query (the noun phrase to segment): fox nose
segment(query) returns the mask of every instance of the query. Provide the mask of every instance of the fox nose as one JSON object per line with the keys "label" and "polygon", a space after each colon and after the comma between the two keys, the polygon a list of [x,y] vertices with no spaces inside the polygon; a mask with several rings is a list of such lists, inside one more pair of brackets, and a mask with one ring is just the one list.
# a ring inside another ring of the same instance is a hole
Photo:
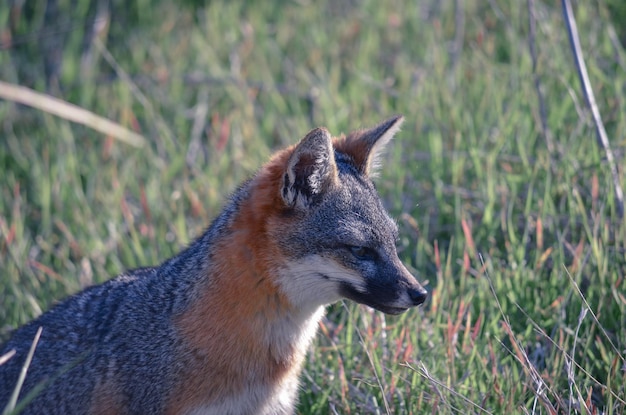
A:
{"label": "fox nose", "polygon": [[428,293],[424,288],[420,287],[418,288],[410,288],[408,291],[409,296],[414,305],[419,305],[423,303],[426,299],[428,295]]}

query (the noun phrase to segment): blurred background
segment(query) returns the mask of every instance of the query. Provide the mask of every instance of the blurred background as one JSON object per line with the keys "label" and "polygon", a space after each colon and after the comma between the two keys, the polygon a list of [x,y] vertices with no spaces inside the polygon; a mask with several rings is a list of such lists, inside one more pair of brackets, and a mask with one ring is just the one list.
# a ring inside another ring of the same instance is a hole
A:
{"label": "blurred background", "polygon": [[[392,318],[348,302],[330,307],[302,378],[300,414],[501,413],[622,413],[626,407],[626,291],[624,287],[626,234],[606,153],[597,143],[596,127],[581,89],[561,3],[538,0],[375,1],[371,0],[310,1],[12,0],[0,6],[0,125],[0,339],[71,293],[108,279],[129,268],[157,264],[179,251],[206,227],[232,191],[279,148],[296,142],[315,126],[326,126],[335,135],[375,124],[398,112],[407,120],[389,150],[376,186],[401,229],[398,249],[403,260],[432,293],[426,306]],[[617,166],[617,181],[623,184],[626,141],[626,4],[621,0],[574,1],[573,8],[591,84]],[[111,121],[143,137],[133,145],[95,129],[87,116],[79,123],[67,121],[70,111],[58,105],[59,113],[38,108],[38,97],[26,103],[7,94],[16,85],[56,98]]]}

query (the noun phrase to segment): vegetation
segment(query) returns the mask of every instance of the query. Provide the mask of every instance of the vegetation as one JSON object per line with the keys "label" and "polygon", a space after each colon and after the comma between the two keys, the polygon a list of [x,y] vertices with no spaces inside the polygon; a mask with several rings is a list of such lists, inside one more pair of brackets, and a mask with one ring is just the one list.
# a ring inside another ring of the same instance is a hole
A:
{"label": "vegetation", "polygon": [[[229,193],[279,147],[295,142],[314,126],[325,125],[335,134],[374,124],[398,112],[407,120],[386,158],[377,187],[401,227],[400,256],[430,288],[431,298],[424,307],[393,318],[348,302],[331,307],[310,354],[302,382],[300,414],[535,413],[619,414],[626,411],[626,228],[618,213],[611,177],[580,88],[559,3],[537,0],[533,6],[534,36],[529,36],[529,3],[508,1],[401,1],[347,0],[238,2],[225,0],[174,2],[147,0],[109,2],[57,0],[57,19],[46,19],[46,0],[0,8],[0,80],[48,92],[142,134],[148,141],[139,149],[52,114],[0,100],[0,339],[72,292],[106,280],[128,268],[156,264],[181,249],[208,225]],[[619,166],[624,163],[626,143],[626,52],[619,40],[625,31],[620,1],[577,2],[574,9],[593,88]]]}

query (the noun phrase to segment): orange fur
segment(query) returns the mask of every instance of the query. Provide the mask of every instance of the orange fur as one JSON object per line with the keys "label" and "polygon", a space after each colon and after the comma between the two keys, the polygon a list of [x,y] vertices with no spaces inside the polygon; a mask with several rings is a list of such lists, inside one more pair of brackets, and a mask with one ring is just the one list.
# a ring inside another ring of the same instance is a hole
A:
{"label": "orange fur", "polygon": [[[166,412],[172,414],[179,413],[217,398],[242,392],[251,379],[262,379],[267,382],[278,383],[284,377],[297,374],[297,370],[304,357],[304,351],[291,350],[286,354],[281,354],[262,341],[269,326],[274,322],[292,313],[292,306],[279,291],[272,277],[277,264],[281,264],[282,256],[278,247],[274,244],[266,224],[280,216],[284,205],[278,192],[284,167],[291,149],[278,153],[254,179],[252,195],[241,208],[233,226],[231,235],[220,242],[217,251],[222,254],[215,258],[204,289],[187,312],[176,320],[176,325],[192,354],[188,356],[183,373],[176,377],[180,379]],[[283,227],[286,219],[281,218]]]}
{"label": "orange fur", "polygon": [[[45,327],[38,357],[29,368],[22,393],[29,393],[51,374],[64,369],[62,362],[78,360],[79,370],[63,372],[60,379],[43,389],[27,406],[25,413],[86,413],[100,415],[123,413],[149,413],[221,415],[228,414],[286,415],[296,412],[299,378],[304,360],[328,304],[347,298],[394,315],[423,303],[428,294],[401,263],[393,246],[398,228],[388,215],[368,178],[376,166],[381,150],[399,128],[403,118],[395,116],[370,129],[333,139],[325,128],[312,129],[298,144],[278,153],[234,194],[232,198],[210,228],[184,251],[157,266],[132,270],[110,281],[77,294],[17,331],[1,352],[17,349],[25,357],[37,327]],[[21,375],[21,362],[11,359],[0,369],[0,403],[9,399],[7,392]],[[78,382],[76,376],[90,377]]]}
{"label": "orange fur", "polygon": [[335,149],[350,156],[354,162],[355,166],[359,167],[363,173],[367,173],[367,167],[369,163],[371,155],[370,151],[372,147],[367,141],[358,139],[362,136],[358,131],[347,136],[343,135],[333,139],[333,145]]}

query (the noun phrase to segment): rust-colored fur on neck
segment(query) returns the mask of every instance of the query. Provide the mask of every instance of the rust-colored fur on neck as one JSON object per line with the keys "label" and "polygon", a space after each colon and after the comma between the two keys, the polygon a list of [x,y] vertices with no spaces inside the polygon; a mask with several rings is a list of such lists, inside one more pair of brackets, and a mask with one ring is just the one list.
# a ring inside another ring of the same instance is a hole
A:
{"label": "rust-colored fur on neck", "polygon": [[305,351],[294,349],[294,344],[275,344],[271,340],[266,341],[268,328],[276,324],[283,324],[281,320],[298,312],[278,290],[274,277],[278,266],[284,261],[280,250],[271,237],[269,228],[278,218],[285,227],[284,207],[279,192],[282,175],[288,158],[292,151],[292,147],[278,154],[254,177],[249,185],[251,190],[249,198],[242,203],[228,235],[220,238],[212,252],[220,253],[213,256],[210,271],[203,291],[190,307],[188,312],[177,318],[176,324],[190,352],[176,391],[172,396],[169,413],[183,413],[187,408],[202,404],[222,396],[244,393],[240,389],[250,384],[250,379],[262,379],[266,382],[280,384],[281,379],[300,367]]}

